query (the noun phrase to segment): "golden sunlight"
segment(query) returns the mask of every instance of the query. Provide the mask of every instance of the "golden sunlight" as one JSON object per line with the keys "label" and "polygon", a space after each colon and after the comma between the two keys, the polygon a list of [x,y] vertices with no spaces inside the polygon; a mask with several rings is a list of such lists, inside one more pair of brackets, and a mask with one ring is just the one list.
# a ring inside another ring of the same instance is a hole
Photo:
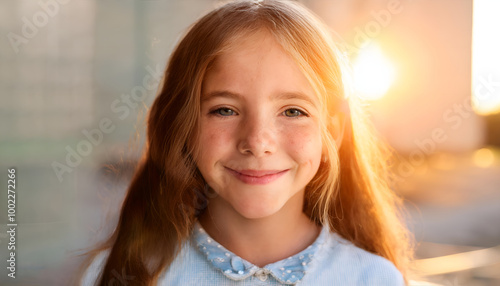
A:
{"label": "golden sunlight", "polygon": [[500,40],[498,36],[498,28],[500,25],[500,17],[498,17],[498,11],[500,11],[500,1],[496,0],[474,0],[473,13],[473,17],[472,70],[472,99],[474,110],[479,114],[486,115],[500,112]]}
{"label": "golden sunlight", "polygon": [[391,62],[383,54],[379,46],[374,43],[370,43],[362,48],[353,62],[353,77],[354,85],[357,95],[366,100],[376,100],[382,98],[387,92],[394,80],[395,76],[395,70]]}

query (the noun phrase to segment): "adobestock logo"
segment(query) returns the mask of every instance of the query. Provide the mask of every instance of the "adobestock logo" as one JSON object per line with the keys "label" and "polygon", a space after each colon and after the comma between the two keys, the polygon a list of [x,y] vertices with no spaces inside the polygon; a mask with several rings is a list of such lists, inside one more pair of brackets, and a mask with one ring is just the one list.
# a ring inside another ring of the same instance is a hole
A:
{"label": "adobestock logo", "polygon": [[[449,133],[462,127],[465,120],[470,119],[475,113],[470,97],[466,97],[461,102],[455,103],[443,111],[442,116],[442,127],[435,127],[429,132],[429,136],[420,140],[414,140],[415,148],[409,155],[407,160],[403,160],[396,169],[396,181],[401,181],[411,176],[416,172],[417,168],[425,164],[426,157],[438,151],[439,145],[445,143],[449,137]],[[500,93],[500,81],[495,81],[494,75],[490,73],[486,76],[479,76],[473,86],[473,90],[475,93],[476,100],[488,102],[493,97]]]}
{"label": "adobestock logo", "polygon": [[[218,194],[206,184],[202,190],[197,188],[193,189],[194,196],[192,197],[192,201],[194,208],[194,212],[195,216],[199,216],[203,211],[208,206],[210,199],[214,198],[218,196]],[[184,214],[189,214],[193,207],[182,203],[178,205],[179,210]]]}
{"label": "adobestock logo", "polygon": [[[65,147],[66,152],[65,161],[62,163],[58,161],[53,161],[51,165],[55,174],[61,183],[65,174],[70,173],[83,162],[83,159],[91,154],[95,148],[103,142],[105,134],[110,134],[116,129],[116,125],[112,119],[104,116],[98,123],[98,127],[90,130],[84,129],[80,132],[86,137],[77,143],[75,148],[69,145]],[[116,115],[120,120],[124,120],[130,116],[150,94],[150,92],[156,89],[162,78],[163,69],[158,63],[154,69],[149,66],[144,67],[147,73],[142,80],[142,85],[135,86],[127,93],[121,94],[120,99],[116,99],[111,103],[110,108],[111,113]]]}
{"label": "adobestock logo", "polygon": [[353,41],[351,46],[347,41],[343,40],[341,36],[337,34],[335,35],[341,40],[337,44],[341,49],[341,50],[346,52],[351,56],[359,53],[360,49],[370,43],[371,40],[379,36],[383,29],[389,26],[393,19],[393,15],[399,14],[403,11],[403,7],[400,0],[393,0],[388,2],[386,7],[378,11],[371,10],[370,15],[372,16],[372,20],[368,21],[364,25],[358,26],[354,28],[354,36]]}
{"label": "adobestock logo", "polygon": [[129,285],[129,281],[133,281],[135,280],[135,276],[131,275],[127,275],[125,268],[122,268],[122,270],[120,274],[116,269],[113,269],[111,273],[112,273],[113,277],[110,280],[107,285]]}
{"label": "adobestock logo", "polygon": [[47,0],[49,1],[40,0],[38,3],[40,10],[36,11],[30,19],[26,17],[21,17],[22,24],[21,31],[21,35],[13,32],[8,32],[7,37],[12,48],[16,54],[19,53],[19,49],[21,45],[26,44],[32,39],[39,33],[39,29],[45,27],[48,23],[50,19],[54,17],[59,13],[61,4],[65,5],[71,1],[69,0]]}

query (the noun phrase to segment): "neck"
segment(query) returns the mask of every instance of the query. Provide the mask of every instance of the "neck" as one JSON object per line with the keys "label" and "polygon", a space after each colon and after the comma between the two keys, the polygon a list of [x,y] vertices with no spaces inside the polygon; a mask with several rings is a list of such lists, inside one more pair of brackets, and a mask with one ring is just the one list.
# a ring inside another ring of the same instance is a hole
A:
{"label": "neck", "polygon": [[254,219],[249,219],[242,216],[224,200],[218,197],[212,199],[204,213],[200,216],[199,221],[210,236],[226,248],[242,258],[260,267],[284,259],[301,251],[314,242],[320,231],[320,227],[315,224],[302,212],[303,198],[303,192],[299,192],[284,205],[278,212],[266,217]]}

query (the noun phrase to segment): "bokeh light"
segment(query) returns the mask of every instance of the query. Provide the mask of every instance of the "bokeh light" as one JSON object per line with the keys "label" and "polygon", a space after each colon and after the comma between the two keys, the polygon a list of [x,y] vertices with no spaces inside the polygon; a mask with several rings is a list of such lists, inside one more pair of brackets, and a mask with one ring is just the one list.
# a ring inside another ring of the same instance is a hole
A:
{"label": "bokeh light", "polygon": [[482,168],[486,168],[490,167],[494,164],[495,160],[495,156],[492,150],[491,150],[487,148],[482,148],[474,152],[473,157],[473,161],[475,165]]}

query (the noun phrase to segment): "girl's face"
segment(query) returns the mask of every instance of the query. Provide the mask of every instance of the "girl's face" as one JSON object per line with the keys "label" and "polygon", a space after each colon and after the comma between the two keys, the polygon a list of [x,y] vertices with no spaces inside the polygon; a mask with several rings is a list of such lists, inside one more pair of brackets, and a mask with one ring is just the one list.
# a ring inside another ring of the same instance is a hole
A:
{"label": "girl's face", "polygon": [[214,207],[221,207],[249,219],[266,217],[274,214],[284,207],[302,212],[304,189],[317,172],[322,157],[322,147],[320,129],[319,101],[313,89],[294,61],[281,47],[269,33],[262,31],[247,37],[235,44],[230,51],[218,57],[207,73],[203,83],[201,101],[201,129],[198,144],[200,155],[197,165],[205,180],[218,195],[209,202]]}

